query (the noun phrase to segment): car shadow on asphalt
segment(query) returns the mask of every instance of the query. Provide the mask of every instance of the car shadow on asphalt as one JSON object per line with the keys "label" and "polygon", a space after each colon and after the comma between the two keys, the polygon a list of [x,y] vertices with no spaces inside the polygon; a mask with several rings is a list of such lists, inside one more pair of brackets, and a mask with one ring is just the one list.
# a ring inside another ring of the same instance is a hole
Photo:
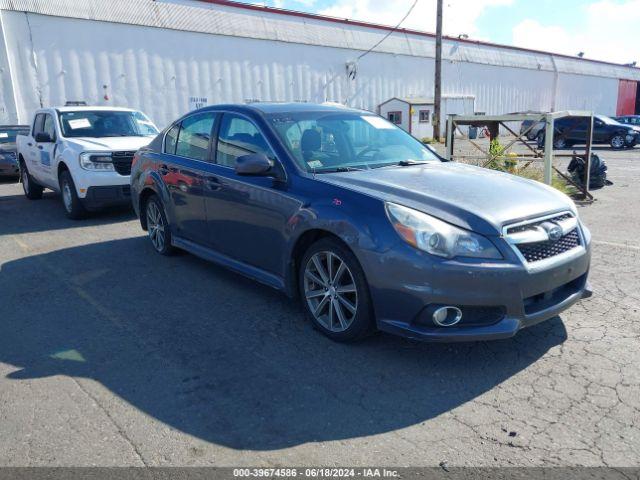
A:
{"label": "car shadow on asphalt", "polygon": [[130,221],[136,218],[132,208],[128,206],[106,209],[94,212],[89,212],[86,217],[80,220],[73,220],[66,218],[63,205],[59,195],[47,190],[41,200],[29,200],[22,194],[0,196],[0,216],[4,219],[0,223],[0,235],[13,234],[19,234],[75,228],[110,224]]}
{"label": "car shadow on asphalt", "polygon": [[[28,257],[3,264],[0,271],[0,290],[6,299],[0,306],[0,361],[16,367],[6,378],[16,381],[61,375],[95,380],[136,409],[179,431],[233,449],[272,450],[308,443],[371,436],[415,425],[447,412],[482,395],[521,372],[566,340],[566,330],[559,317],[530,328],[510,340],[461,344],[420,344],[380,333],[358,344],[341,345],[324,338],[303,320],[299,305],[277,292],[187,254],[167,258],[156,255],[143,237],[87,245]],[[143,414],[128,418],[128,426],[149,422]]]}

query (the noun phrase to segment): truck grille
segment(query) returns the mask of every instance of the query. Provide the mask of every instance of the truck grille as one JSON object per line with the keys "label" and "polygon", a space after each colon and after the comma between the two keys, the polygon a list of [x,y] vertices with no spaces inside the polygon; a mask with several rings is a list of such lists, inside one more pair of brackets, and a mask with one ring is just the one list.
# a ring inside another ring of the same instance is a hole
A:
{"label": "truck grille", "polygon": [[117,173],[124,176],[129,176],[131,173],[131,169],[133,158],[136,152],[130,151],[121,151],[117,152],[112,152],[112,159],[114,167]]}
{"label": "truck grille", "polygon": [[556,241],[549,241],[518,245],[516,246],[527,262],[535,262],[547,259],[566,252],[581,245],[581,242],[577,227],[576,228]]}

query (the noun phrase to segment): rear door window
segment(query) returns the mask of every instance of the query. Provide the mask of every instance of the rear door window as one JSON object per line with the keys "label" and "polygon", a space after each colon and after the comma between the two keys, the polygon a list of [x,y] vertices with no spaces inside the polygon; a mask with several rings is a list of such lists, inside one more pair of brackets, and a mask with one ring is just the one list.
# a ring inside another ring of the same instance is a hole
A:
{"label": "rear door window", "polygon": [[164,141],[164,153],[166,153],[174,155],[176,151],[176,147],[179,133],[180,129],[180,123],[170,128],[168,132],[166,133]]}
{"label": "rear door window", "polygon": [[216,114],[213,112],[202,112],[204,113],[195,114],[183,120],[181,126],[176,145],[175,154],[180,156],[202,161],[208,161],[209,157],[209,149],[213,126],[215,122]]}
{"label": "rear door window", "polygon": [[37,114],[34,120],[32,135],[34,137],[39,133],[43,133],[43,127],[45,114],[41,113]]}

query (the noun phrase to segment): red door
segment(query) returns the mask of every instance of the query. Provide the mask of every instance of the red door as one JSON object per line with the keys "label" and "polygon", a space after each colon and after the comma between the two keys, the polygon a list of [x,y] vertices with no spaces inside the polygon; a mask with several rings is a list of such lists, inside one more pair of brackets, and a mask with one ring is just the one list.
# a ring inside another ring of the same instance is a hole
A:
{"label": "red door", "polygon": [[636,96],[638,89],[638,82],[627,80],[620,80],[619,87],[619,91],[616,116],[627,115],[631,115],[635,114],[636,100]]}

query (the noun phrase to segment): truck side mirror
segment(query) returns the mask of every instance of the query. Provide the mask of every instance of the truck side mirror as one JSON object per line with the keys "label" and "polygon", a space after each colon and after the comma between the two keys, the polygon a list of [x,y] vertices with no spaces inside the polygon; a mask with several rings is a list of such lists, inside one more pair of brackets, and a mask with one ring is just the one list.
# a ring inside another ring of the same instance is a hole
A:
{"label": "truck side mirror", "polygon": [[41,133],[37,133],[35,137],[35,141],[38,143],[52,143],[53,139],[51,137],[48,133],[40,132]]}

